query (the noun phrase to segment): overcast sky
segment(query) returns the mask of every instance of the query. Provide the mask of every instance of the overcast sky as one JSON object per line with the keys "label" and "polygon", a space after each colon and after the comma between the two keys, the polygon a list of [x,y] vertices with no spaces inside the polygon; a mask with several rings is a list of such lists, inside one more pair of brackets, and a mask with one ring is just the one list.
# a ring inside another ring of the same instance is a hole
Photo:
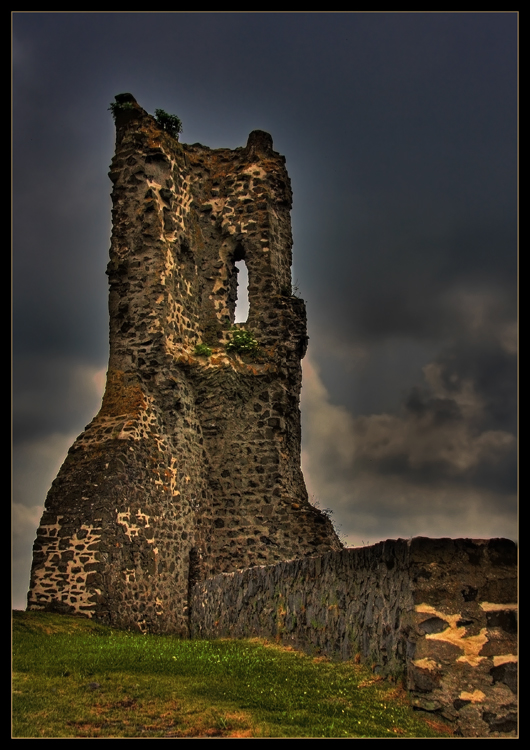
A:
{"label": "overcast sky", "polygon": [[159,107],[182,118],[182,142],[233,148],[244,145],[251,129],[265,129],[286,159],[293,189],[294,281],[307,305],[310,342],[305,362],[302,396],[303,470],[311,498],[331,511],[346,544],[361,545],[399,536],[517,537],[517,111],[518,13],[430,13],[105,13],[13,12],[13,245],[14,607],[25,608],[33,542],[47,491],[73,441],[100,408],[108,356],[107,261],[110,242],[110,181],[107,174],[114,147],[114,125],[108,108],[116,93],[130,92],[149,113]]}

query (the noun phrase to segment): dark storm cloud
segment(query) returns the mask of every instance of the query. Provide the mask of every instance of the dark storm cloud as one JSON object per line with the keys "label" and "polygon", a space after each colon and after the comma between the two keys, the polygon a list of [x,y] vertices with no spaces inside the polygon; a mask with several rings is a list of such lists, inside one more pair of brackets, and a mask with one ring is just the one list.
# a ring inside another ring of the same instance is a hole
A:
{"label": "dark storm cloud", "polygon": [[[17,235],[20,240],[27,242],[28,252],[22,251],[14,262],[13,279],[17,293],[13,306],[14,351],[17,355],[30,354],[39,350],[43,356],[66,356],[91,357],[100,364],[104,364],[106,343],[108,338],[107,287],[104,272],[108,243],[98,236],[89,229],[83,236],[83,221],[76,232],[73,218],[61,223],[62,230],[55,240],[46,234],[46,221],[40,223],[40,231],[33,226],[28,233],[24,226]],[[65,248],[66,253],[57,256],[57,247]],[[94,255],[100,260],[100,269],[94,262]],[[39,210],[31,218],[38,220]],[[46,203],[40,209],[46,211]]]}
{"label": "dark storm cloud", "polygon": [[[107,286],[104,274],[110,238],[110,186],[104,165],[112,148],[112,124],[102,117],[88,140],[86,129],[87,115],[80,112],[77,127],[68,120],[72,101],[67,97],[61,106],[46,105],[45,94],[51,86],[27,86],[27,82],[15,87],[14,108],[14,211],[13,220],[14,242],[13,273],[14,299],[13,303],[14,347],[16,353],[30,353],[37,349],[48,354],[91,356],[103,360],[105,356],[107,319]],[[29,58],[36,57],[27,76],[38,80],[38,57],[32,48],[27,54]]]}
{"label": "dark storm cloud", "polygon": [[[401,370],[390,366],[406,354],[407,347],[398,341],[394,346],[389,332],[389,344],[358,345],[358,362],[352,365],[348,379],[341,364],[342,349],[330,347],[323,335],[317,338],[313,357],[321,350],[322,374],[342,371],[342,383],[327,392],[323,376],[321,395],[310,394],[306,407],[309,417],[306,438],[325,444],[325,448],[312,446],[321,455],[322,477],[342,476],[345,486],[358,484],[360,475],[371,475],[406,482],[409,487],[453,487],[454,491],[483,488],[496,493],[499,508],[512,503],[516,485],[516,418],[517,414],[516,347],[516,321],[510,304],[503,302],[503,295],[491,289],[477,290],[456,289],[440,306],[450,303],[450,309],[445,316],[445,326],[436,345],[436,354],[421,361],[422,347],[411,350],[417,361],[409,372],[409,378],[417,383],[408,389],[389,386],[393,379],[402,387],[405,382],[400,376],[406,369],[401,362]],[[385,387],[386,395],[375,410],[373,389]],[[336,434],[330,425],[342,425]],[[323,428],[328,437],[320,439]]]}
{"label": "dark storm cloud", "polygon": [[425,381],[422,388],[414,388],[404,404],[394,413],[379,413],[356,417],[345,407],[333,403],[312,362],[304,364],[303,415],[303,467],[310,494],[327,507],[331,506],[350,543],[360,544],[368,539],[372,542],[389,537],[421,535],[440,536],[514,536],[516,527],[515,478],[515,436],[508,431],[487,429],[483,424],[484,406],[471,381],[465,381],[450,390],[444,386],[444,365],[432,363],[424,368]]}
{"label": "dark storm cloud", "polygon": [[328,296],[329,301],[322,311],[327,328],[332,321],[336,335],[350,339],[352,333],[360,341],[373,342],[390,337],[437,339],[448,334],[461,311],[453,309],[449,297],[456,286],[481,287],[490,286],[498,312],[506,317],[515,315],[514,283],[516,276],[516,221],[497,225],[467,217],[463,206],[458,226],[431,215],[431,226],[425,227],[424,200],[420,190],[400,217],[385,205],[385,216],[369,215],[359,220],[360,227],[353,228],[347,215],[339,213],[340,225],[321,245],[329,251],[311,260],[313,275],[309,284],[310,301],[313,297],[316,303]]}
{"label": "dark storm cloud", "polygon": [[46,356],[40,353],[35,353],[30,356],[17,356],[14,363],[13,375],[16,385],[13,404],[13,437],[15,446],[22,442],[43,439],[48,434],[70,434],[77,431],[94,417],[101,403],[102,387],[106,366],[99,369],[81,360],[50,355]]}
{"label": "dark storm cloud", "polygon": [[[456,285],[490,285],[513,310],[516,263],[516,205],[515,50],[505,28],[497,34],[493,25],[499,17],[466,15],[402,16],[398,14],[379,18],[378,38],[387,40],[366,56],[366,76],[352,75],[351,87],[336,99],[347,100],[351,109],[338,134],[327,133],[325,115],[321,127],[335,145],[315,151],[331,159],[325,162],[312,155],[317,170],[310,188],[302,185],[304,197],[313,208],[304,227],[296,227],[302,248],[314,248],[297,267],[303,292],[314,309],[312,336],[333,336],[343,348],[353,341],[369,345],[392,338],[441,341],[452,331],[455,317],[445,298]],[[376,19],[370,17],[359,22],[369,27]]]}

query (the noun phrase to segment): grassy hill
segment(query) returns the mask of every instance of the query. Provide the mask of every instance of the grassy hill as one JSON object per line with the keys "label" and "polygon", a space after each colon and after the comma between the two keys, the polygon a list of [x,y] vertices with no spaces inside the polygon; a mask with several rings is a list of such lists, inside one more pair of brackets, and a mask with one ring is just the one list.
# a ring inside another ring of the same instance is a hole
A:
{"label": "grassy hill", "polygon": [[12,737],[131,738],[170,738],[227,737],[239,738],[306,737],[322,738],[372,737],[447,737],[452,733],[446,724],[412,710],[401,686],[384,681],[359,665],[315,658],[260,640],[185,641],[174,637],[135,634],[112,629],[81,618],[46,613],[14,611],[13,616],[13,704]]}

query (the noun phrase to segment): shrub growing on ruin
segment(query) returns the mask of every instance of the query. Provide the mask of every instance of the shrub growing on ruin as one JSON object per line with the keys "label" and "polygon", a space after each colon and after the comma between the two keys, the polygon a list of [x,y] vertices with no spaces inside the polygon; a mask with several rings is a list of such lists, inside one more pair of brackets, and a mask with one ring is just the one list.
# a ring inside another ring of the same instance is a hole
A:
{"label": "shrub growing on ruin", "polygon": [[249,355],[256,354],[259,349],[259,345],[251,332],[241,329],[234,329],[232,332],[230,341],[226,344],[226,351],[236,353]]}
{"label": "shrub growing on ruin", "polygon": [[201,343],[196,345],[194,350],[194,354],[197,356],[201,356],[210,357],[212,353],[212,351],[210,347],[205,344]]}
{"label": "shrub growing on ruin", "polygon": [[179,136],[183,129],[181,120],[178,116],[169,114],[161,109],[155,109],[155,118],[159,126],[166,132],[177,140],[178,140]]}

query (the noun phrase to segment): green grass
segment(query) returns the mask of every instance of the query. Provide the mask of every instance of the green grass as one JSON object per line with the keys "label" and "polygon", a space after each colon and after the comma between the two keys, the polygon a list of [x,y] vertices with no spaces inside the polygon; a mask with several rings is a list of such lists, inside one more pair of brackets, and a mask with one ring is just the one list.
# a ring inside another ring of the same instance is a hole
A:
{"label": "green grass", "polygon": [[255,640],[184,641],[170,636],[149,636],[113,630],[85,619],[44,613],[15,611],[13,623],[13,737],[134,738],[165,737],[184,738],[207,737],[321,737],[336,738],[359,737],[448,737],[449,729],[412,711],[400,686],[383,681],[359,665],[316,659],[276,645]]}

